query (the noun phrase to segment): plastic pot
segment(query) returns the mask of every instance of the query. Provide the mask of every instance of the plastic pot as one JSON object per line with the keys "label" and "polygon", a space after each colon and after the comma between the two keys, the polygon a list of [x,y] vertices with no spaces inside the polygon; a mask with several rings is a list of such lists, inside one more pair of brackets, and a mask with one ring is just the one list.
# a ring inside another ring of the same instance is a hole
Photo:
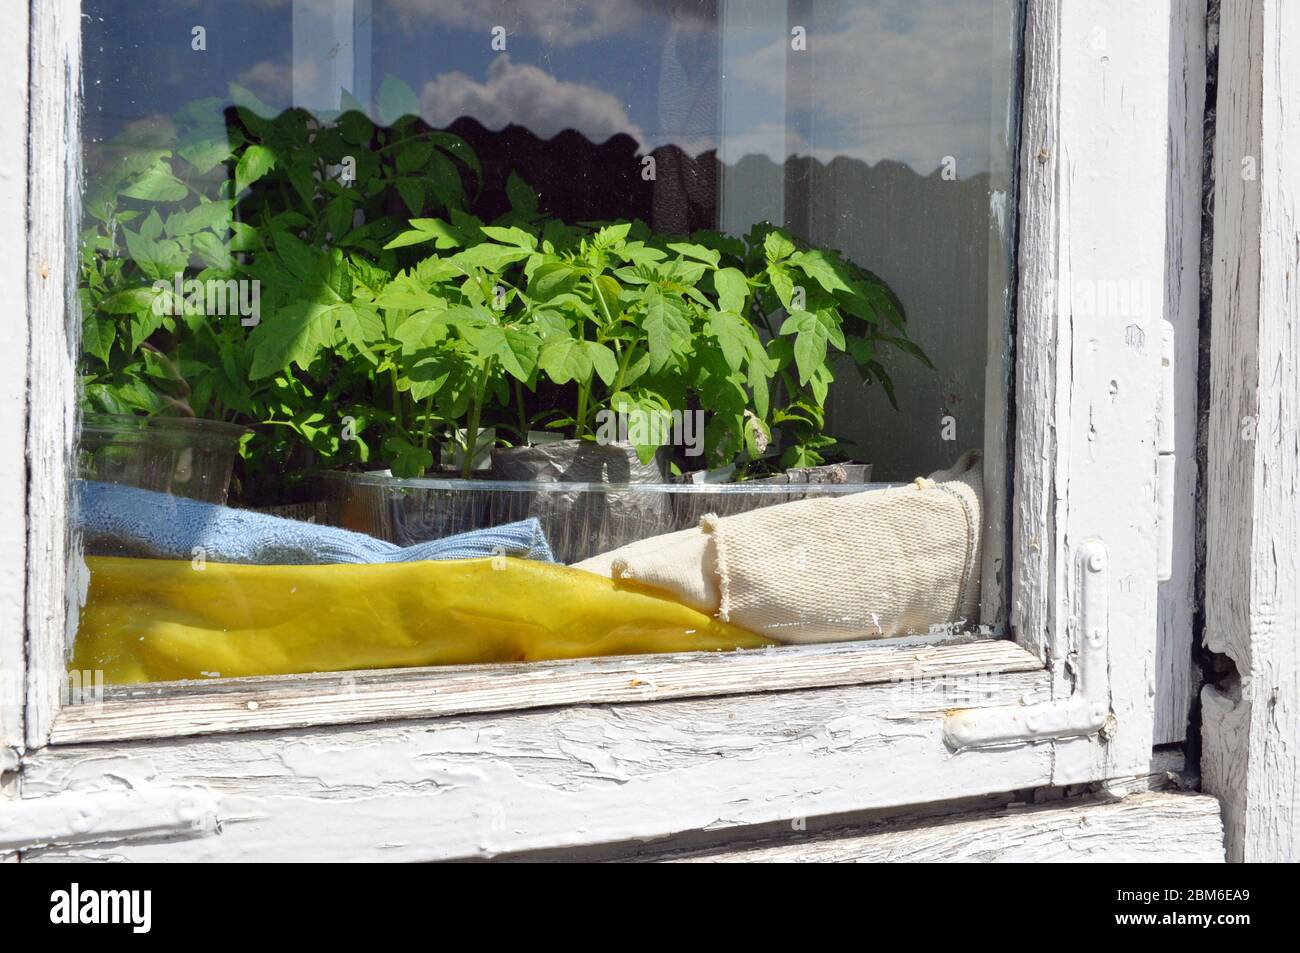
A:
{"label": "plastic pot", "polygon": [[197,418],[86,414],[83,419],[78,457],[78,473],[80,478],[136,487],[221,505],[226,504],[234,463],[241,439],[248,431],[244,427],[224,422]]}
{"label": "plastic pot", "polygon": [[[564,440],[533,446],[493,450],[490,477],[494,480],[548,485],[535,492],[495,493],[490,500],[489,518],[493,525],[534,516],[541,521],[557,559],[568,564],[643,538],[675,530],[672,500],[666,493],[639,491],[636,486],[666,484],[666,451],[659,452],[647,463],[641,462],[634,447],[624,444],[606,444],[577,440]],[[576,484],[571,490],[555,484]]]}

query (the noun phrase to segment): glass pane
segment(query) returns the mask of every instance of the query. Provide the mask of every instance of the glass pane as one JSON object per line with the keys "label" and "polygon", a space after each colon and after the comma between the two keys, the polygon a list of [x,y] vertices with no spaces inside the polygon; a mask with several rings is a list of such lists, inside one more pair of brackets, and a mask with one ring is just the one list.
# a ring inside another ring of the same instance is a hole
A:
{"label": "glass pane", "polygon": [[203,0],[155,7],[85,0],[82,425],[75,523],[90,577],[72,664],[119,682],[765,646],[997,629],[978,613],[986,499],[980,453],[1004,453],[1019,29],[1017,0],[631,0],[462,3],[454,0]]}

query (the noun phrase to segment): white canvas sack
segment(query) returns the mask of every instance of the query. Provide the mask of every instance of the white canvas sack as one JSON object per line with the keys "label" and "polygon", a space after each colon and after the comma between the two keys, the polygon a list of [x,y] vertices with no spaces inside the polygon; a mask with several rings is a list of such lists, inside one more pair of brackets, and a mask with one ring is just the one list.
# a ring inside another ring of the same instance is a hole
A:
{"label": "white canvas sack", "polygon": [[970,625],[977,622],[982,525],[982,456],[978,450],[964,455],[955,466],[904,486],[843,496],[806,499],[721,518],[706,515],[699,528],[647,539],[575,565],[579,568],[660,588],[688,605],[775,640],[794,644],[875,638],[928,631],[937,626]]}

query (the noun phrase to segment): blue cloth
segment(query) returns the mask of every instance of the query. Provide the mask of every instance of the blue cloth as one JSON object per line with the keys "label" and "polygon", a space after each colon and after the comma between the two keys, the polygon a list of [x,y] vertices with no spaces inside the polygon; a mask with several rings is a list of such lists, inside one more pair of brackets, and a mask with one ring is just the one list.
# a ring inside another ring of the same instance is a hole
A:
{"label": "blue cloth", "polygon": [[206,503],[133,487],[79,480],[76,487],[77,522],[89,553],[190,560],[198,555],[211,562],[266,565],[405,562],[511,556],[547,562],[555,560],[538,520],[534,518],[402,547],[357,532]]}

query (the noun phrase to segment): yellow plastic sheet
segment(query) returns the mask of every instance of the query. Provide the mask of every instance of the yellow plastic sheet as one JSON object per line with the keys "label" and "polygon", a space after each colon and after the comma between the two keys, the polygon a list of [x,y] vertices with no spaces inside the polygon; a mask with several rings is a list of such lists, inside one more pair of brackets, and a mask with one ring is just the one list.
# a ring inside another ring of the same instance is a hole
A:
{"label": "yellow plastic sheet", "polygon": [[775,643],[630,584],[562,566],[503,557],[439,562],[312,566],[251,566],[208,563],[200,570],[186,561],[89,557],[90,591],[81,615],[71,668],[75,670],[103,670],[106,683],[120,683],[449,664],[483,663],[626,654],[753,648]]}

